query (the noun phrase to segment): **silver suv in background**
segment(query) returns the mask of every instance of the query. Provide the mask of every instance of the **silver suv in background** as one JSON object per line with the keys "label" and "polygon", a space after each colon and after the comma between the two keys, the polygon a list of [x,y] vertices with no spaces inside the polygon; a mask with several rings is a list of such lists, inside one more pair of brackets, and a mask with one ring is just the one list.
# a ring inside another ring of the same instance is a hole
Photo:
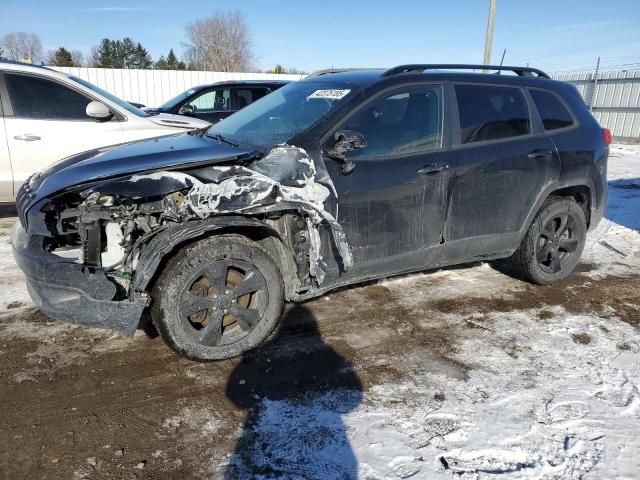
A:
{"label": "silver suv in background", "polygon": [[156,114],[143,111],[90,83],[82,79],[46,68],[17,62],[0,61],[0,202],[13,202],[20,185],[33,173],[44,169],[56,161],[74,154],[101,147],[170,134],[208,126],[209,122],[200,119],[161,113]]}

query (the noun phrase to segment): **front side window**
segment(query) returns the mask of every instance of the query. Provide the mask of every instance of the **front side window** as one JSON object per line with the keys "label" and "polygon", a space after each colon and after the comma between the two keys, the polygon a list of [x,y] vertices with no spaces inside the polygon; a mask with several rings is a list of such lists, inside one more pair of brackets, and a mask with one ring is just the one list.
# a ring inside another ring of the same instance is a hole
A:
{"label": "front side window", "polygon": [[192,99],[189,103],[195,113],[205,113],[225,111],[231,111],[231,91],[228,87],[221,89],[217,89],[208,91]]}
{"label": "front side window", "polygon": [[91,121],[92,119],[86,115],[86,106],[93,100],[61,84],[42,78],[27,75],[13,74],[5,74],[6,85],[15,117],[51,120],[82,120]]}
{"label": "front side window", "polygon": [[572,125],[574,121],[571,114],[563,104],[554,94],[540,90],[529,90],[542,120],[545,131],[554,130],[567,127]]}
{"label": "front side window", "polygon": [[455,86],[460,119],[461,139],[462,144],[511,138],[529,134],[531,130],[528,110],[525,98],[520,88],[461,84]]}
{"label": "front side window", "polygon": [[442,88],[438,85],[422,85],[402,88],[387,94],[365,106],[340,126],[339,130],[352,130],[362,134],[367,144],[364,148],[350,152],[349,157],[380,157],[394,155],[416,154],[440,148],[442,144]]}

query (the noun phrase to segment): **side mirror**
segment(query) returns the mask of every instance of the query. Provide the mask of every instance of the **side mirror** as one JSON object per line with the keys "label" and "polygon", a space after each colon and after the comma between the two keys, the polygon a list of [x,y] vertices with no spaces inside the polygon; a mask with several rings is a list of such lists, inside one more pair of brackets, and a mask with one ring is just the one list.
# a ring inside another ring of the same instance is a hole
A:
{"label": "side mirror", "polygon": [[191,105],[187,104],[185,104],[179,109],[178,113],[182,115],[193,115],[194,111],[193,107]]}
{"label": "side mirror", "polygon": [[86,115],[97,120],[103,121],[108,120],[113,117],[113,112],[104,104],[98,101],[91,101],[86,107]]}
{"label": "side mirror", "polygon": [[342,173],[346,175],[350,173],[355,168],[355,164],[351,160],[347,159],[346,154],[352,151],[364,148],[367,144],[365,139],[362,133],[352,130],[338,130],[334,136],[335,142],[334,146],[327,154],[327,156],[342,163]]}

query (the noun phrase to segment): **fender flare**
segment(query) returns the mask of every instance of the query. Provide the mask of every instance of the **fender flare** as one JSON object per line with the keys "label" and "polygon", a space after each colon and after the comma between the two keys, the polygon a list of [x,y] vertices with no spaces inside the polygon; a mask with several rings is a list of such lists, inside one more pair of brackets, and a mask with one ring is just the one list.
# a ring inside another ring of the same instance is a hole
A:
{"label": "fender flare", "polygon": [[270,226],[254,218],[239,216],[221,216],[203,220],[191,221],[171,225],[156,235],[141,248],[140,254],[132,281],[132,286],[136,289],[141,291],[145,290],[153,278],[163,258],[170,253],[180,244],[218,230],[236,227],[242,227],[260,230],[270,236],[274,236],[283,241],[281,234]]}
{"label": "fender flare", "polygon": [[519,245],[522,241],[529,227],[545,201],[553,191],[571,187],[587,187],[589,191],[590,207],[592,216],[596,205],[595,190],[594,182],[590,179],[573,179],[563,181],[555,182],[549,185],[542,191],[533,207],[529,212],[522,226],[517,234],[516,244]]}

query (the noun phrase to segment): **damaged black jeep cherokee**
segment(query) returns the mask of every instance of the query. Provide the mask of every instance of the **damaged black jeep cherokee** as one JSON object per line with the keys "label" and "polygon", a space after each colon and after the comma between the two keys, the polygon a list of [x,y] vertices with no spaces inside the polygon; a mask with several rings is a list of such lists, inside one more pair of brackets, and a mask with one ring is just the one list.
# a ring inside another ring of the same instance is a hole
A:
{"label": "damaged black jeep cherokee", "polygon": [[[29,179],[20,190],[17,203],[20,221],[13,233],[14,256],[25,274],[32,299],[44,312],[55,318],[132,335],[147,307],[160,334],[178,353],[197,360],[227,359],[257,345],[273,331],[286,301],[302,301],[337,287],[396,274],[471,261],[509,258],[516,273],[533,283],[546,284],[565,278],[577,266],[588,230],[600,222],[607,198],[608,133],[600,128],[573,87],[532,68],[447,65],[406,65],[386,70],[324,71],[280,89],[208,129],[99,149],[67,158]],[[487,75],[462,71],[489,67]]]}

